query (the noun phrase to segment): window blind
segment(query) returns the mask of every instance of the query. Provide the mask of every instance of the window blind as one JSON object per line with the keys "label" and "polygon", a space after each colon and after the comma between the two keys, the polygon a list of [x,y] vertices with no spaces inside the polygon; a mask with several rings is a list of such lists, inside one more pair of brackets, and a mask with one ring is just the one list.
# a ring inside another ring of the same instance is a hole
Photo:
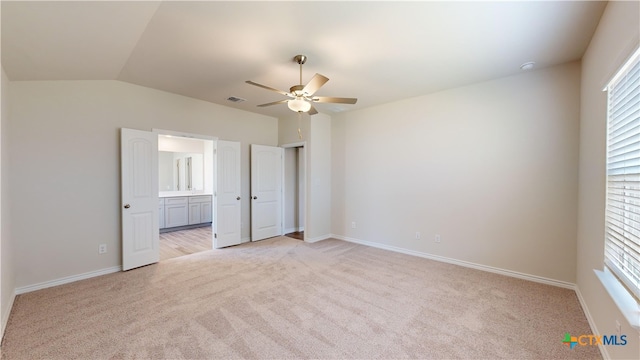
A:
{"label": "window blind", "polygon": [[640,51],[636,51],[635,55],[624,66],[608,86],[607,147],[607,190],[605,236],[605,263],[636,297],[640,298],[640,55]]}

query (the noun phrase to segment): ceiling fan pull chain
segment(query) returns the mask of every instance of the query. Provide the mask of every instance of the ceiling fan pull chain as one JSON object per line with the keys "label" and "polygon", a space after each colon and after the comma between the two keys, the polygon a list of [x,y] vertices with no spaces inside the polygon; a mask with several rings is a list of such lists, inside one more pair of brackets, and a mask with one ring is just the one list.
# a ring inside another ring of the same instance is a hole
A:
{"label": "ceiling fan pull chain", "polygon": [[302,138],[301,125],[301,121],[302,113],[300,112],[298,112],[298,131],[299,139],[302,140],[303,136]]}

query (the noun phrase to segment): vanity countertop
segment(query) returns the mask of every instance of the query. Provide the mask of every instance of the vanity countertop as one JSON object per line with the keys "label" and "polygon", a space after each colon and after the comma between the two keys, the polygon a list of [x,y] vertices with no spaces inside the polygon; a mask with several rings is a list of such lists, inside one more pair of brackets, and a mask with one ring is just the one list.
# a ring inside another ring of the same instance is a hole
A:
{"label": "vanity countertop", "polygon": [[212,196],[212,194],[203,192],[201,193],[197,192],[195,193],[191,191],[163,191],[159,192],[159,198],[177,197],[196,196]]}

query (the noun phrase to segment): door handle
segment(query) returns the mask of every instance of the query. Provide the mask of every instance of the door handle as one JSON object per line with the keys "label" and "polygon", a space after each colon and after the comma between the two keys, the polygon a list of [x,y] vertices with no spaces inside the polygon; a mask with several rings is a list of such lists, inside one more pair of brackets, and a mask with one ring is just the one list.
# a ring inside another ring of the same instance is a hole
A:
{"label": "door handle", "polygon": [[129,209],[130,208],[130,204],[125,204],[124,207],[125,209]]}
{"label": "door handle", "polygon": [[241,197],[239,196],[235,199],[237,200],[241,200]]}
{"label": "door handle", "polygon": [[257,196],[253,196],[253,198],[255,201],[258,197]]}

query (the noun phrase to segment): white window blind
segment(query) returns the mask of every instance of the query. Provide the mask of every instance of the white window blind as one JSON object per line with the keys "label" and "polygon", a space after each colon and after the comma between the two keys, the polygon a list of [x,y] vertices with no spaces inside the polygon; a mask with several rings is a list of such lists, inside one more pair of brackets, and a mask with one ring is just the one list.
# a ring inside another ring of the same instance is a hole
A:
{"label": "white window blind", "polygon": [[607,191],[605,235],[605,263],[636,297],[640,297],[640,55],[640,51],[637,51],[614,78],[608,86],[607,153]]}

